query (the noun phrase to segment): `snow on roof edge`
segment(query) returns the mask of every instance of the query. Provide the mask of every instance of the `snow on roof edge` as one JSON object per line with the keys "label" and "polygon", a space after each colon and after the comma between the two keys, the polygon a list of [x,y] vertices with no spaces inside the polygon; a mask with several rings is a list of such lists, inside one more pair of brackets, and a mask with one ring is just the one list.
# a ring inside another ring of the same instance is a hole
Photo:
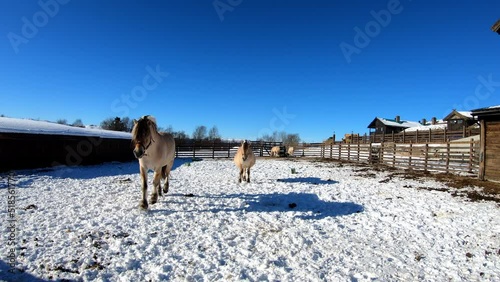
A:
{"label": "snow on roof edge", "polygon": [[106,130],[102,129],[83,128],[42,121],[24,119],[0,117],[0,133],[16,133],[33,134],[56,135],[79,136],[83,136],[118,139],[131,139],[131,133]]}

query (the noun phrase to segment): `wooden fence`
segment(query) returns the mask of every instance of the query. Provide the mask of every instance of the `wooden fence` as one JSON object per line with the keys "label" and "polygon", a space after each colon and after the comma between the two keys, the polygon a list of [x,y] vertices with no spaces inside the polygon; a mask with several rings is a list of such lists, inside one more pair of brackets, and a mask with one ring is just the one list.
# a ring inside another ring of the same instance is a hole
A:
{"label": "wooden fence", "polygon": [[[225,141],[213,142],[188,140],[190,141],[178,142],[176,149],[176,157],[181,158],[191,157],[194,158],[233,158],[241,143],[239,142],[230,141],[224,142]],[[268,142],[252,141],[252,148],[256,156],[269,156],[272,147],[277,146],[282,146],[282,142]]]}
{"label": "wooden fence", "polygon": [[[393,167],[408,169],[454,173],[477,174],[479,169],[479,141],[472,140],[465,142],[413,143],[397,143],[393,142],[348,144],[342,143],[329,144],[321,143],[303,143],[296,147],[293,157],[316,158],[330,159],[373,164],[381,164]],[[236,142],[216,143],[211,144],[203,143],[178,144],[175,157],[210,158],[233,158],[240,144]],[[270,149],[274,146],[280,146],[282,143],[276,143],[253,141],[252,146],[256,156],[265,157],[270,156]]]}
{"label": "wooden fence", "polygon": [[[468,142],[450,142],[402,143],[391,142],[346,144],[342,143],[327,144],[323,143],[305,143],[297,146],[292,157],[320,158],[386,165],[394,167],[428,171],[434,171],[477,174],[479,169],[479,141],[472,140]],[[85,165],[113,161],[129,161],[133,160],[131,141],[127,139],[108,139],[95,137],[1,133],[0,138],[0,171],[61,165]],[[176,143],[176,158],[233,158],[241,142],[207,142],[184,141]],[[268,157],[273,146],[282,146],[282,143],[253,141],[252,145],[255,156]]]}
{"label": "wooden fence", "polygon": [[350,144],[337,143],[327,145],[322,143],[310,144],[304,144],[296,149],[294,156],[305,157],[317,157],[322,158],[374,164],[381,164],[393,167],[417,170],[474,174],[477,174],[479,169],[479,141],[472,140],[468,142],[425,143],[414,144],[389,142],[362,144],[364,143]]}
{"label": "wooden fence", "polygon": [[399,133],[383,134],[377,134],[373,133],[369,135],[353,135],[349,141],[351,144],[360,143],[366,144],[371,143],[391,142],[402,143],[444,143],[455,140],[480,134],[480,128],[474,128],[472,129],[467,129],[455,131],[450,131],[445,129],[435,130],[430,130],[406,132],[404,131]]}

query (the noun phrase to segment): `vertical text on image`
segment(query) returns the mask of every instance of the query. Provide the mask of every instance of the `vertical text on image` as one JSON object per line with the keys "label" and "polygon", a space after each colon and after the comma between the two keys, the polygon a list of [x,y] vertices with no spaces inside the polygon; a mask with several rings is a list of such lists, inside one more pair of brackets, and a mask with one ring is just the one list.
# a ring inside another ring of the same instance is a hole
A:
{"label": "vertical text on image", "polygon": [[17,265],[16,246],[17,248],[17,228],[16,205],[16,188],[14,182],[14,174],[10,173],[8,177],[7,182],[8,189],[7,202],[7,226],[6,230],[7,234],[7,247],[8,245],[7,260],[8,264],[10,267],[9,272],[14,273]]}

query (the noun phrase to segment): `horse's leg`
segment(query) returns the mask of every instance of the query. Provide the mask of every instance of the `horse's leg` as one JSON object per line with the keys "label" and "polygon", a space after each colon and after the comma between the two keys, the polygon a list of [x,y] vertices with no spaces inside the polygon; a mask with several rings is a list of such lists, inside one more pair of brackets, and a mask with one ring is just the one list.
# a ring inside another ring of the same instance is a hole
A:
{"label": "horse's leg", "polygon": [[142,183],[142,198],[140,204],[139,203],[140,208],[145,209],[145,210],[148,209],[148,203],[146,198],[147,196],[147,169],[141,166],[140,167],[140,172]]}
{"label": "horse's leg", "polygon": [[155,170],[154,174],[153,183],[153,192],[150,199],[151,204],[155,204],[156,203],[158,199],[158,195],[160,188],[161,172]]}
{"label": "horse's leg", "polygon": [[241,166],[240,168],[239,179],[239,183],[241,183],[244,171],[244,170]]}
{"label": "horse's leg", "polygon": [[169,187],[169,175],[170,169],[168,169],[168,165],[167,165],[162,168],[162,176],[165,182],[164,184],[163,191],[166,195],[168,193]]}
{"label": "horse's leg", "polygon": [[250,183],[250,168],[247,168],[247,182]]}

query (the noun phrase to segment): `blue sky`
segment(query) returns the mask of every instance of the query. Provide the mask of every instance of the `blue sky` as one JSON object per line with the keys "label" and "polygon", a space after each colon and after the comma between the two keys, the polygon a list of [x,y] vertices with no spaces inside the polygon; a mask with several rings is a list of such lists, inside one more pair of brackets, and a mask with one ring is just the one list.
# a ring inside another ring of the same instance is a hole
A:
{"label": "blue sky", "polygon": [[351,132],[368,133],[367,125],[377,116],[391,118],[399,115],[406,120],[442,118],[454,109],[466,110],[500,104],[500,37],[489,29],[500,16],[500,0],[469,1],[394,0],[268,1],[261,0],[153,1],[123,1],[71,0],[12,1],[0,0],[0,113],[10,117],[29,118],[54,121],[63,118],[71,122],[80,117],[85,124],[98,124],[106,118],[115,116],[137,118],[146,114],[154,115],[162,127],[170,126],[191,134],[197,125],[217,126],[222,137],[253,139],[275,130],[298,134],[306,142],[322,141],[334,133],[338,136]]}

